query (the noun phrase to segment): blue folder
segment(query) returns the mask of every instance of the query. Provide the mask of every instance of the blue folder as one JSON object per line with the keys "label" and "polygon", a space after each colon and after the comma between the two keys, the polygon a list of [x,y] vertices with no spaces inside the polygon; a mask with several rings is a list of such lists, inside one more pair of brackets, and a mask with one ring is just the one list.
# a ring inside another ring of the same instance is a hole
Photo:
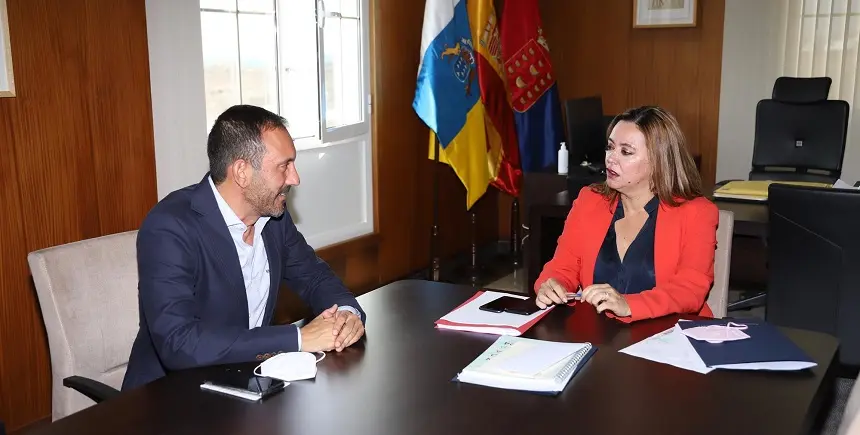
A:
{"label": "blue folder", "polygon": [[693,321],[679,321],[678,325],[683,330],[700,326],[717,325],[725,325],[730,322],[749,326],[743,331],[751,338],[720,343],[711,343],[687,337],[687,338],[706,366],[715,368],[749,370],[801,370],[813,367],[818,364],[776,327],[763,321],[754,320],[747,322],[737,320],[721,319],[719,320]]}

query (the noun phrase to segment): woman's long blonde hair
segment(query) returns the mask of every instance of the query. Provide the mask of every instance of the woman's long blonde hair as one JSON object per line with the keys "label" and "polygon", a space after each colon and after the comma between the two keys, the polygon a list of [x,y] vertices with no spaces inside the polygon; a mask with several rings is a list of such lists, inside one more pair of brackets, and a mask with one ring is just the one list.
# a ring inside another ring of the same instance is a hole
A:
{"label": "woman's long blonde hair", "polygon": [[[675,207],[684,201],[703,196],[701,178],[692,156],[687,147],[685,137],[675,117],[660,107],[654,106],[643,106],[627,110],[614,118],[607,130],[607,137],[618,123],[624,121],[633,123],[644,134],[651,170],[650,186],[652,191],[662,203]],[[602,195],[613,203],[620,193],[603,182],[592,186],[592,190]]]}

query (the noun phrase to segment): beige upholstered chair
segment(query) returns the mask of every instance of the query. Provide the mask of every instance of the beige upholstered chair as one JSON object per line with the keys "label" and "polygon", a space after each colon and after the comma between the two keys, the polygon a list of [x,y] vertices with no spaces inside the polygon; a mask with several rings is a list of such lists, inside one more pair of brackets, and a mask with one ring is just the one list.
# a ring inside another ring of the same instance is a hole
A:
{"label": "beige upholstered chair", "polygon": [[722,318],[726,316],[728,299],[728,288],[731,258],[731,251],[734,219],[733,212],[724,210],[719,210],[719,222],[717,232],[717,247],[715,255],[714,278],[714,282],[708,297],[707,302],[713,313],[715,318]]}
{"label": "beige upholstered chair", "polygon": [[138,281],[136,257],[136,230],[49,248],[29,253],[28,258],[47,332],[50,350],[53,382],[52,395],[52,420],[57,420],[117,394],[124,376],[132,344],[138,330]]}
{"label": "beige upholstered chair", "polygon": [[837,433],[839,435],[860,435],[860,382],[855,382],[851,390]]}

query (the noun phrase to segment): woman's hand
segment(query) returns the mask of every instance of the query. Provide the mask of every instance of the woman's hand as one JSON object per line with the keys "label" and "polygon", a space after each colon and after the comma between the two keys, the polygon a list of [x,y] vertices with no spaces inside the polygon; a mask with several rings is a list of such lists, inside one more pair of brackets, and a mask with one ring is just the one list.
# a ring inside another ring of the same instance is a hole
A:
{"label": "woman's hand", "polygon": [[539,308],[544,309],[553,304],[563,304],[568,302],[567,295],[566,297],[567,292],[565,288],[553,278],[550,278],[539,287],[536,297],[536,303]]}
{"label": "woman's hand", "polygon": [[626,317],[631,315],[631,311],[626,299],[608,284],[594,284],[583,290],[582,296],[582,300],[594,306],[599,314],[606,310],[610,311],[620,317]]}

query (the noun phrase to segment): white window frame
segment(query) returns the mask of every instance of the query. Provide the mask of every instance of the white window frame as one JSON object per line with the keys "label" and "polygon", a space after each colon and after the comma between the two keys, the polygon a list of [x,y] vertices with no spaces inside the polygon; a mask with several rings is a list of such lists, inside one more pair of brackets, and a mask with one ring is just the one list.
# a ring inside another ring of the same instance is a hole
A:
{"label": "white window frame", "polygon": [[[334,16],[325,12],[325,0],[316,0],[317,20],[317,56],[318,64],[317,68],[318,86],[318,137],[311,137],[299,138],[294,141],[297,151],[302,151],[326,147],[339,143],[355,140],[359,140],[370,133],[371,125],[370,84],[369,0],[359,0],[360,46],[360,58],[361,66],[360,71],[362,88],[360,92],[362,99],[360,103],[363,108],[362,115],[362,121],[354,124],[332,127],[326,126],[325,59],[324,28],[326,16]],[[279,48],[287,45],[286,32],[281,30],[284,21],[277,20],[279,79],[279,105],[285,98],[283,87],[285,70],[284,66],[283,51]],[[276,0],[276,16],[282,16],[284,7],[282,2],[298,0]]]}
{"label": "white window frame", "polygon": [[[297,150],[302,151],[327,147],[334,144],[360,139],[370,134],[371,126],[370,63],[369,18],[369,0],[359,0],[360,49],[360,63],[361,89],[359,93],[361,99],[359,103],[362,108],[362,120],[356,123],[340,126],[327,126],[326,121],[326,95],[324,27],[326,17],[338,18],[335,13],[325,13],[325,0],[315,0],[317,22],[317,91],[318,116],[317,133],[315,137],[296,138],[294,142]],[[279,19],[285,12],[284,2],[295,1],[314,1],[312,0],[275,0],[276,37],[277,59],[278,112],[283,113],[283,103],[288,98],[285,94],[286,71],[283,47],[288,46],[287,33],[282,28],[286,20]],[[206,10],[219,11],[216,9],[200,8],[201,12]],[[207,133],[211,126],[207,124]]]}

